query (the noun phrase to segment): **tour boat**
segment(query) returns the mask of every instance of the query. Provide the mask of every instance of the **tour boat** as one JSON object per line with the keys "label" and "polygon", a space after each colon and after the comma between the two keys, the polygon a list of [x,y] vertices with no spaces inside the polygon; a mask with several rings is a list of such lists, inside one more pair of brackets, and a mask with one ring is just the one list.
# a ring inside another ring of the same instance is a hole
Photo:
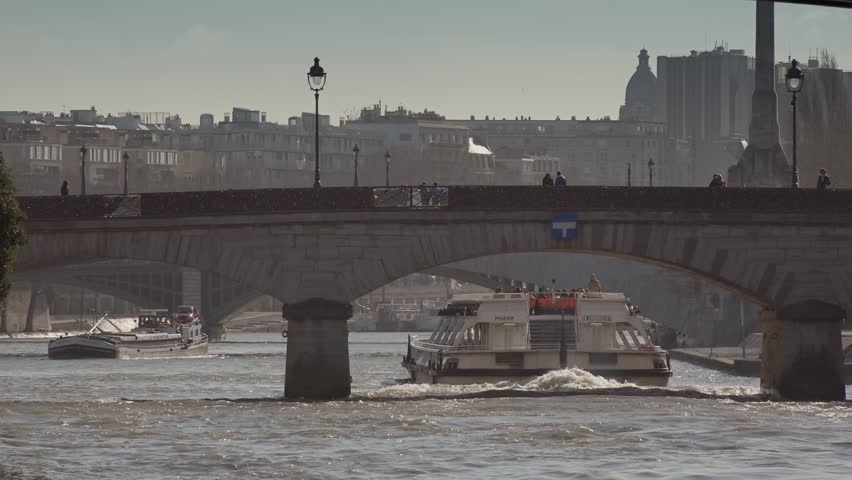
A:
{"label": "tour boat", "polygon": [[668,352],[653,343],[648,324],[632,311],[623,293],[573,291],[547,294],[499,293],[456,295],[441,312],[441,322],[429,336],[410,336],[406,353],[402,363],[415,383],[451,384],[495,383],[501,381],[526,381],[556,369],[576,367],[602,377],[645,386],[666,386],[672,374]]}
{"label": "tour boat", "polygon": [[53,359],[111,358],[129,359],[142,358],[170,358],[206,355],[208,350],[208,336],[202,332],[202,323],[195,308],[190,307],[189,312],[179,309],[176,315],[172,316],[165,312],[145,312],[138,317],[136,328],[126,333],[94,333],[98,324],[94,325],[88,333],[81,335],[67,336],[52,340],[48,346],[48,358]]}

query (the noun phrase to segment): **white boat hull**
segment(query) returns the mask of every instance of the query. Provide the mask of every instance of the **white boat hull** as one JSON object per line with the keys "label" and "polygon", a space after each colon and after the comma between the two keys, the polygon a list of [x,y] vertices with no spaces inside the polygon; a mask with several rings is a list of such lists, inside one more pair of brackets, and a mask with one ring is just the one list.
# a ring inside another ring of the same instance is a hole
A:
{"label": "white boat hull", "polygon": [[[560,352],[552,350],[524,350],[508,352],[488,351],[471,352],[444,350],[427,350],[411,345],[409,351],[403,359],[402,366],[408,370],[412,381],[416,383],[461,385],[468,384],[494,383],[503,381],[524,382],[561,368]],[[581,352],[571,350],[565,352],[565,368],[579,368],[600,377],[641,386],[666,386],[672,374],[668,357],[664,351]]]}

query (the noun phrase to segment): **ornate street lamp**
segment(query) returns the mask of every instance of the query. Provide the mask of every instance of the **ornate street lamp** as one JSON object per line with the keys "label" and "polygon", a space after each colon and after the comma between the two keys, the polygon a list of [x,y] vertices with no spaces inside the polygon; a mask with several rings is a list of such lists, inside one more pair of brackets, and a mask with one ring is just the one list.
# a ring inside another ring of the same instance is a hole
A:
{"label": "ornate street lamp", "polygon": [[307,73],[309,86],[315,93],[316,112],[315,121],[315,176],[314,187],[318,189],[321,185],[320,180],[319,157],[319,110],[318,106],[319,96],[319,91],[323,90],[326,79],[326,74],[324,70],[319,64],[319,57],[314,57],[314,64]]}
{"label": "ornate street lamp", "polygon": [[128,194],[128,164],[129,156],[127,152],[125,151],[122,156],[123,162],[124,171],[123,194],[126,195]]}
{"label": "ornate street lamp", "polygon": [[81,187],[80,191],[82,196],[86,196],[86,180],[85,176],[86,166],[86,159],[87,149],[83,143],[80,150],[81,162],[80,166],[81,170]]}
{"label": "ornate street lamp", "polygon": [[648,162],[649,178],[649,186],[653,188],[653,168],[655,164],[655,163],[651,157]]}
{"label": "ornate street lamp", "polygon": [[790,66],[785,75],[785,81],[788,91],[792,93],[793,119],[793,161],[792,184],[792,188],[799,188],[799,182],[797,164],[797,128],[796,124],[797,106],[797,94],[802,90],[804,79],[804,74],[798,66],[799,62],[793,58]]}
{"label": "ornate street lamp", "polygon": [[391,158],[391,154],[387,150],[384,156],[384,157],[386,161],[386,187],[389,187],[389,169]]}
{"label": "ornate street lamp", "polygon": [[356,144],[353,149],[354,157],[354,186],[357,187],[359,186],[358,177],[358,157],[360,150],[357,144]]}

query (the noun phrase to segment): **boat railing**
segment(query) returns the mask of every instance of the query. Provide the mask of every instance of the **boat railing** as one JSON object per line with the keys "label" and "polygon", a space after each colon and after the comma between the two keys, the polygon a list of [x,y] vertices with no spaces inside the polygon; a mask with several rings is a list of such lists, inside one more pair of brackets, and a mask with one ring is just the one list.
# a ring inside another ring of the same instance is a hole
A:
{"label": "boat railing", "polygon": [[105,313],[100,319],[95,322],[91,328],[87,333],[88,334],[92,334],[97,328],[99,324],[103,321],[108,318],[109,314]]}
{"label": "boat railing", "polygon": [[[532,343],[527,347],[496,348],[489,345],[476,345],[472,344],[450,345],[438,344],[420,340],[415,337],[411,337],[411,345],[419,348],[436,351],[476,352],[495,351],[558,351],[561,347],[561,343]],[[612,351],[656,351],[658,348],[650,344],[642,344],[638,342],[632,344],[618,341]],[[572,343],[566,343],[567,350],[576,350],[576,344]]]}
{"label": "boat railing", "polygon": [[422,341],[413,336],[411,339],[411,345],[424,349],[448,352],[448,351],[463,352],[483,352],[506,351],[522,351],[527,350],[527,346],[503,348],[496,348],[489,345],[464,344],[460,345],[450,345],[438,344]]}

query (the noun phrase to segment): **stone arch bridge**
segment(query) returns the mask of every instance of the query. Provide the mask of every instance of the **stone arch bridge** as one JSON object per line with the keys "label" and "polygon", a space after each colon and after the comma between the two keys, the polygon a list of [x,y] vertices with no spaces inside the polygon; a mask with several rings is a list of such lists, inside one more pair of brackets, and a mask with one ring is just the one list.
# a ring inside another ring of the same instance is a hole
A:
{"label": "stone arch bridge", "polygon": [[[286,396],[331,397],[348,395],[349,372],[345,321],[351,313],[350,301],[392,280],[460,260],[503,253],[546,251],[581,252],[623,257],[691,273],[739,293],[772,309],[814,299],[846,308],[852,296],[852,192],[776,189],[636,188],[578,187],[573,188],[517,187],[447,187],[438,206],[420,206],[414,201],[416,189],[390,188],[401,193],[401,202],[381,202],[389,189],[367,188],[338,188],[144,194],[126,197],[20,197],[19,201],[29,218],[26,224],[29,243],[19,251],[15,269],[20,272],[44,267],[108,259],[129,259],[164,263],[218,273],[254,290],[285,299],[290,332],[285,392]],[[569,235],[553,229],[554,213],[573,214],[576,219]]]}

